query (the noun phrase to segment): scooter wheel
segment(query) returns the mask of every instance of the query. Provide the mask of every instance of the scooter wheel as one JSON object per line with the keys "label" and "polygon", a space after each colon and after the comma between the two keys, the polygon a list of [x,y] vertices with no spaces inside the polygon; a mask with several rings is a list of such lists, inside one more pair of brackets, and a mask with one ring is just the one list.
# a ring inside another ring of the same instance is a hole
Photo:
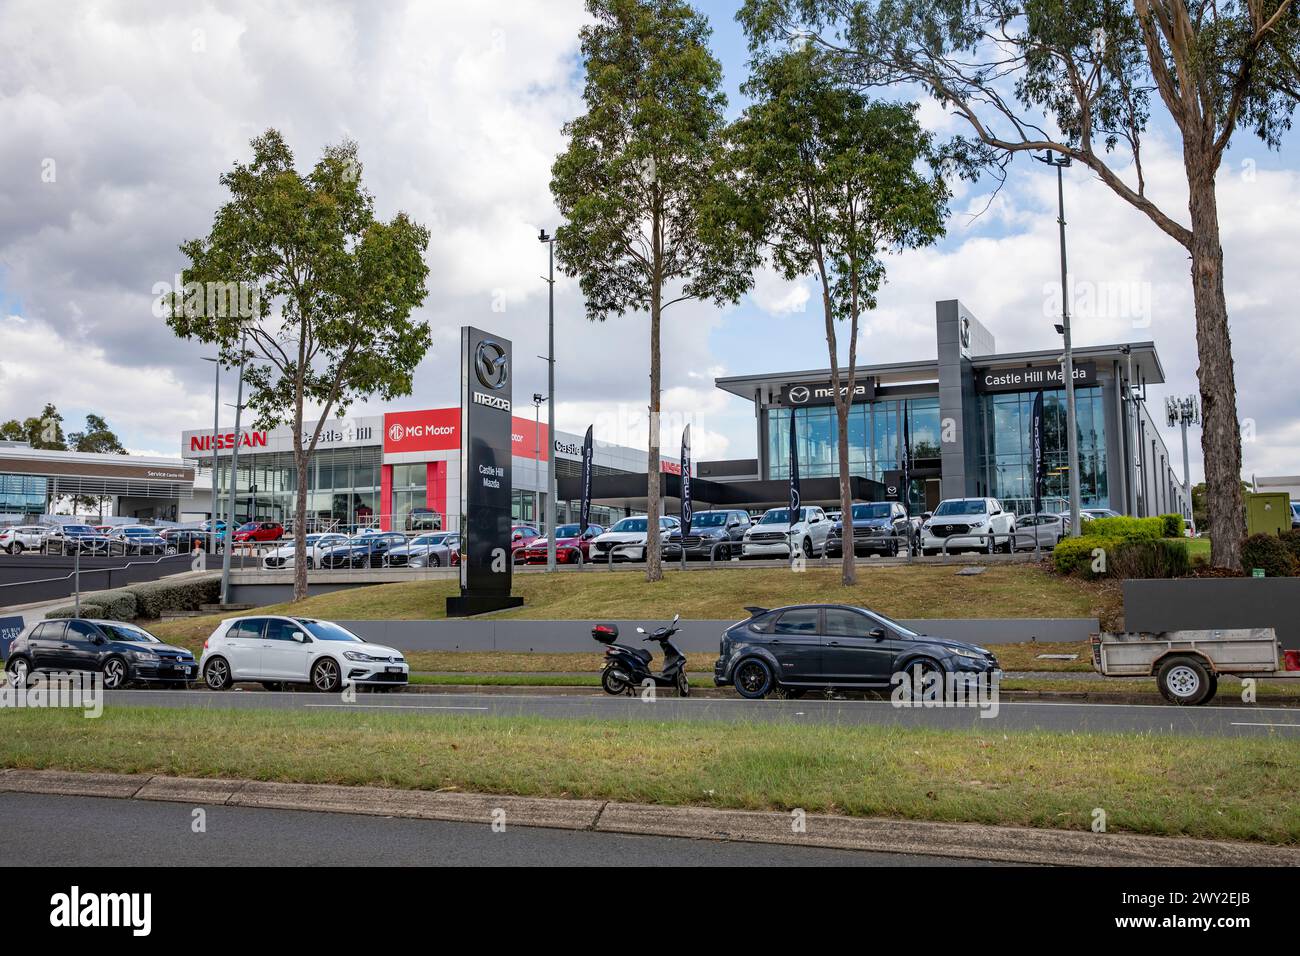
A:
{"label": "scooter wheel", "polygon": [[602,672],[601,681],[602,687],[606,693],[616,696],[626,694],[628,690],[628,684],[619,678],[610,670],[606,670]]}
{"label": "scooter wheel", "polygon": [[678,672],[676,679],[677,692],[680,697],[688,697],[690,692],[689,680],[684,670]]}

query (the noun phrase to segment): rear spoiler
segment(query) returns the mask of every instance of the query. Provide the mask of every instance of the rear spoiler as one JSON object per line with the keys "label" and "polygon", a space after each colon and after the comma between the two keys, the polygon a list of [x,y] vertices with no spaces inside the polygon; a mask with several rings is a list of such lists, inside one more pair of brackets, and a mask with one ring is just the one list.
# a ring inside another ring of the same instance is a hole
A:
{"label": "rear spoiler", "polygon": [[752,618],[768,612],[768,609],[755,606],[747,606],[743,609],[749,612]]}

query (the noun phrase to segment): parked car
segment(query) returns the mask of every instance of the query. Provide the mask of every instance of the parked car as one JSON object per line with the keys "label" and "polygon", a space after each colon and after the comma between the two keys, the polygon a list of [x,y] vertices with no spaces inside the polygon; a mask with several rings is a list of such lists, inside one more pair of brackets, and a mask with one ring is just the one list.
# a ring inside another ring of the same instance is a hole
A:
{"label": "parked car", "polygon": [[806,557],[812,557],[823,553],[831,528],[831,524],[820,506],[799,508],[794,525],[790,526],[790,508],[773,508],[764,513],[762,519],[745,533],[742,542],[742,558],[789,557],[791,543]]}
{"label": "parked car", "polygon": [[284,528],[279,522],[269,521],[249,521],[235,529],[234,536],[234,542],[261,542],[278,541],[284,537]]}
{"label": "parked car", "polygon": [[518,554],[522,549],[526,548],[542,534],[536,527],[528,525],[514,525],[511,530],[511,548],[512,558],[518,561]]}
{"label": "parked car", "polygon": [[378,532],[358,535],[327,548],[319,558],[319,567],[325,569],[354,568],[373,568],[385,566],[388,552],[395,548],[405,546],[408,540],[405,535],[394,532]]}
{"label": "parked car", "polygon": [[210,532],[214,531],[220,535],[223,535],[226,529],[226,523],[223,519],[210,520],[203,521],[199,526],[199,530]]}
{"label": "parked car", "polygon": [[1102,518],[1117,517],[1121,516],[1119,512],[1109,508],[1084,508],[1080,510],[1081,521],[1086,520]]}
{"label": "parked car", "polygon": [[[585,534],[579,535],[580,525],[576,523],[558,526],[556,541],[556,563],[575,564],[580,553],[583,561],[589,561],[591,557],[590,551],[591,543],[606,530],[600,525],[589,524]],[[514,552],[516,563],[537,564],[545,564],[547,559],[548,536],[543,536],[533,540],[527,547]]]}
{"label": "parked car", "polygon": [[[745,532],[753,525],[746,511],[740,510],[712,510],[697,513],[692,516],[689,529],[685,532],[684,545],[687,559],[708,559],[712,556],[719,560],[730,560],[734,552],[739,555]],[[683,533],[679,527],[668,535],[662,547],[663,557],[667,560],[680,560],[683,548]]]}
{"label": "parked car", "polygon": [[[1293,529],[1300,528],[1300,501],[1290,501],[1291,515],[1291,526]],[[1194,527],[1189,523],[1189,527]]]}
{"label": "parked car", "polygon": [[989,554],[998,549],[1010,550],[1010,538],[1005,536],[1016,530],[1016,514],[1004,510],[995,498],[958,498],[941,501],[930,518],[921,525],[921,550],[924,555],[933,555],[941,552],[947,539],[954,536],[948,545],[948,553],[954,553],[964,550],[984,551]]}
{"label": "parked car", "polygon": [[159,533],[157,529],[144,526],[124,526],[114,530],[110,537],[121,545],[127,554],[166,554],[166,541]]}
{"label": "parked car", "polygon": [[382,687],[406,687],[410,670],[400,650],[367,642],[336,623],[314,619],[262,615],[225,619],[205,641],[199,667],[204,681],[211,690],[225,690],[234,683],[244,681],[260,682],[269,690],[279,690],[286,684],[303,684],[322,692],[336,692],[346,685],[364,685]]}
{"label": "parked car", "polygon": [[749,608],[751,617],[725,630],[714,674],[716,686],[733,685],[742,697],[757,699],[778,692],[797,697],[810,688],[829,687],[844,688],[888,688],[897,673],[995,675],[999,673],[998,661],[990,651],[972,644],[920,634],[879,613],[865,608],[835,604],[810,604],[773,609]]}
{"label": "parked car", "polygon": [[[187,554],[197,549],[205,551],[211,550],[211,542],[214,537],[214,533],[194,528],[167,528],[158,532],[165,542],[164,553],[169,554]],[[224,544],[217,535],[216,552],[220,553]]]}
{"label": "parked car", "polygon": [[1061,540],[1069,534],[1070,518],[1068,514],[1058,513],[1038,513],[1018,516],[1016,520],[1016,532],[1015,541],[1017,550],[1031,550],[1037,547],[1044,549],[1052,549]]}
{"label": "parked car", "polygon": [[[906,509],[901,503],[885,501],[855,504],[851,507],[851,530],[853,542],[852,547],[855,555],[874,554],[895,556],[901,550],[907,553],[913,545],[913,526]],[[842,522],[833,522],[826,542],[826,555],[834,557],[842,556],[844,535]]]}
{"label": "parked car", "polygon": [[[322,555],[333,546],[344,544],[349,540],[346,535],[334,532],[307,534],[305,540],[305,546],[309,568],[319,568]],[[268,552],[262,558],[262,567],[267,570],[279,570],[293,568],[295,564],[296,548],[291,538],[287,542]]]}
{"label": "parked car", "polygon": [[24,687],[32,673],[48,671],[67,672],[97,672],[102,674],[106,689],[119,689],[135,682],[181,687],[198,677],[198,669],[191,651],[166,644],[139,626],[118,621],[74,618],[69,620],[46,620],[30,626],[11,644],[5,668],[13,686]]}
{"label": "parked car", "polygon": [[[640,561],[645,559],[645,546],[648,536],[648,517],[643,515],[624,518],[617,522],[608,530],[594,538],[589,545],[589,556],[592,561],[607,560],[613,550],[612,560]],[[659,520],[660,536],[666,536],[680,526],[680,520],[671,516],[661,516]],[[615,545],[624,545],[616,550]]]}
{"label": "parked car", "polygon": [[454,532],[439,532],[419,535],[403,544],[392,548],[387,552],[387,564],[392,567],[410,567],[414,568],[448,566],[458,565],[461,545],[461,536]]}
{"label": "parked car", "polygon": [[443,527],[443,516],[435,510],[427,508],[413,508],[406,517],[406,529],[413,532],[424,531],[441,531]]}
{"label": "parked car", "polygon": [[106,555],[110,552],[111,540],[106,536],[99,533],[90,525],[69,524],[56,527],[46,537],[46,551],[67,554],[77,553]]}
{"label": "parked car", "polygon": [[0,530],[0,547],[12,555],[16,555],[28,550],[39,551],[44,548],[49,529],[41,526],[33,525],[11,526]]}

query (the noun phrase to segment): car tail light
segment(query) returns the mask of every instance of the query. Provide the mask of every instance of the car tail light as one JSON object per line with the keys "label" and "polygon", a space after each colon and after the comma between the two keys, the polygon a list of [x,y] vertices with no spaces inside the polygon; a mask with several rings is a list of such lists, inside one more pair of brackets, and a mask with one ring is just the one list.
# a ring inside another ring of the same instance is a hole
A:
{"label": "car tail light", "polygon": [[203,646],[204,650],[208,650],[208,639],[205,639]]}

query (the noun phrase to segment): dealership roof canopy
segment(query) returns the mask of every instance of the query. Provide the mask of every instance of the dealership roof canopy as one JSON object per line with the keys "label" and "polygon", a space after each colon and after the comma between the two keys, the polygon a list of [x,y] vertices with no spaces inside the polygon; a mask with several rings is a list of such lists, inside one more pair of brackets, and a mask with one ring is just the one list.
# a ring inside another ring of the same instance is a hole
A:
{"label": "dealership roof canopy", "polygon": [[[1156,385],[1165,382],[1164,371],[1152,341],[1121,345],[1077,346],[1072,350],[1075,363],[1116,361],[1125,364],[1131,359],[1134,381]],[[776,384],[820,384],[830,381],[830,368],[732,376],[715,379],[716,387],[751,401],[762,386]],[[879,388],[919,383],[938,383],[938,360],[930,360],[857,366],[856,376],[875,378]],[[1051,349],[972,356],[970,360],[973,365],[983,368],[1006,368],[1054,364],[1061,360],[1062,349]]]}
{"label": "dealership roof canopy", "polygon": [[174,499],[191,494],[195,471],[194,466],[178,459],[130,455],[104,454],[52,450],[7,445],[0,448],[0,474],[38,477],[48,481],[50,495],[56,497],[79,495],[96,496],[120,496]]}

